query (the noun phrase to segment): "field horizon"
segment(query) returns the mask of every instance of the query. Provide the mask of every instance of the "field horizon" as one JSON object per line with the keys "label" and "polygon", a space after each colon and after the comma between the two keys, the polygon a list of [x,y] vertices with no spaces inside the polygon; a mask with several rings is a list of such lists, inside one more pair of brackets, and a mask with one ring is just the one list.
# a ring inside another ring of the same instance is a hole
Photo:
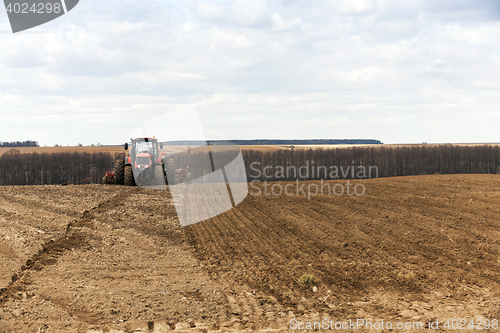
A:
{"label": "field horizon", "polygon": [[[324,145],[320,144],[316,145],[293,145],[294,149],[333,149],[362,148],[381,148],[420,147],[418,146],[434,147],[450,145],[455,146],[499,146],[500,143],[415,143],[408,144],[344,144]],[[12,149],[19,150],[21,154],[32,153],[43,153],[86,152],[88,153],[99,152],[120,153],[125,151],[122,145],[116,145],[108,146],[105,145],[101,146],[70,146],[48,147],[0,147],[0,156]],[[240,145],[240,150],[252,150],[269,151],[286,150],[291,149],[289,145]],[[168,153],[173,153],[185,151],[187,146],[176,145],[164,146],[163,152]]]}

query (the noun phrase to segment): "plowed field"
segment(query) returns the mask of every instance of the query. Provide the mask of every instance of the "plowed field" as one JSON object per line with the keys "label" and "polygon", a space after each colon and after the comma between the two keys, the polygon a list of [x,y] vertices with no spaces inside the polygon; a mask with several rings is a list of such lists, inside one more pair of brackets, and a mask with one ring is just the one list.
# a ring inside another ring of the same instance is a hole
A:
{"label": "plowed field", "polygon": [[[439,331],[449,331],[444,326],[447,319],[474,320],[475,328],[500,317],[500,189],[500,178],[495,175],[435,175],[356,181],[365,185],[366,193],[361,196],[352,195],[295,196],[250,195],[234,209],[204,222],[183,228],[179,226],[169,192],[103,185],[16,187],[0,187],[0,332],[162,332],[167,330],[192,331],[290,330],[298,322],[363,320],[374,322],[421,322],[425,332],[429,321],[439,320]],[[362,326],[355,331],[371,331]]]}

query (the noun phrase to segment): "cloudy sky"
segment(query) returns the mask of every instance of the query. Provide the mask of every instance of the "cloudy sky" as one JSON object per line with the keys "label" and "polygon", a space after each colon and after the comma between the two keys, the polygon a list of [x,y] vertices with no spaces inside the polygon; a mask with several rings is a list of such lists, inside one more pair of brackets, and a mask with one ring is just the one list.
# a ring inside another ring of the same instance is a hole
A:
{"label": "cloudy sky", "polygon": [[500,142],[500,0],[218,0],[206,1],[176,0],[82,0],[73,10],[58,19],[28,31],[12,34],[5,9],[0,8],[0,141],[36,139],[43,145],[89,143],[115,144],[124,142],[131,131],[144,121],[179,108],[197,108],[207,139],[298,138],[370,138],[389,143],[450,142]]}

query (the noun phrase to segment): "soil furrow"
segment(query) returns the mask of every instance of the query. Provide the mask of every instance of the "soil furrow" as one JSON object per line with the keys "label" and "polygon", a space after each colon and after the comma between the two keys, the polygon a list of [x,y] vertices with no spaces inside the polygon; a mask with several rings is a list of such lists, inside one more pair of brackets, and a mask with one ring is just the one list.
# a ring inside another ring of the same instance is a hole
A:
{"label": "soil furrow", "polygon": [[25,290],[26,285],[30,283],[29,274],[31,270],[37,271],[41,270],[46,266],[55,264],[60,256],[67,250],[79,248],[86,246],[86,237],[80,232],[73,229],[77,227],[89,226],[94,217],[94,213],[100,213],[120,204],[127,197],[133,192],[137,192],[137,188],[123,193],[121,193],[90,210],[86,210],[79,219],[67,224],[65,234],[54,240],[52,239],[42,245],[42,249],[32,257],[21,267],[20,271],[16,273],[11,277],[11,281],[7,287],[0,289],[0,305],[5,303],[16,294]]}

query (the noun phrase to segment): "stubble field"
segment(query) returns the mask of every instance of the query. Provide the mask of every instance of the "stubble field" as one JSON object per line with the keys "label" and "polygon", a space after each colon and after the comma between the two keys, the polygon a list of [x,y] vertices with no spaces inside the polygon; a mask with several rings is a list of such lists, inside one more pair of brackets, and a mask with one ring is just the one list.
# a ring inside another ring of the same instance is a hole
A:
{"label": "stubble field", "polygon": [[0,187],[0,332],[162,332],[170,329],[180,331],[290,331],[290,321],[295,319],[304,323],[326,319],[335,321],[356,320],[399,322],[422,322],[425,328],[429,319],[440,322],[440,331],[448,331],[442,326],[447,319],[461,319],[481,321],[499,319],[500,311],[498,270],[500,266],[500,178],[495,175],[436,175],[363,180],[357,181],[367,188],[364,196],[319,196],[309,199],[304,195],[292,196],[250,195],[234,209],[204,222],[184,228],[180,228],[169,192],[105,185]]}
{"label": "stubble field", "polygon": [[[119,153],[124,152],[123,146],[60,146],[58,147],[19,147],[13,148],[20,151],[20,153],[62,153],[67,152],[71,153],[76,152],[85,152],[89,153],[100,152]],[[362,148],[382,148],[416,147],[420,146],[433,147],[444,145],[442,144],[379,144],[375,145],[365,144],[350,145],[344,144],[339,144],[337,145],[294,145],[294,149],[334,149],[338,148],[342,149],[355,147]],[[242,145],[238,147],[243,151],[254,150],[266,152],[272,152],[280,150],[286,150],[290,149],[290,145]],[[162,151],[167,154],[172,153],[184,153],[188,146],[165,146]],[[500,145],[497,143],[458,143],[453,146],[481,146],[488,145],[495,146]],[[0,147],[0,156],[12,149],[8,147]]]}

